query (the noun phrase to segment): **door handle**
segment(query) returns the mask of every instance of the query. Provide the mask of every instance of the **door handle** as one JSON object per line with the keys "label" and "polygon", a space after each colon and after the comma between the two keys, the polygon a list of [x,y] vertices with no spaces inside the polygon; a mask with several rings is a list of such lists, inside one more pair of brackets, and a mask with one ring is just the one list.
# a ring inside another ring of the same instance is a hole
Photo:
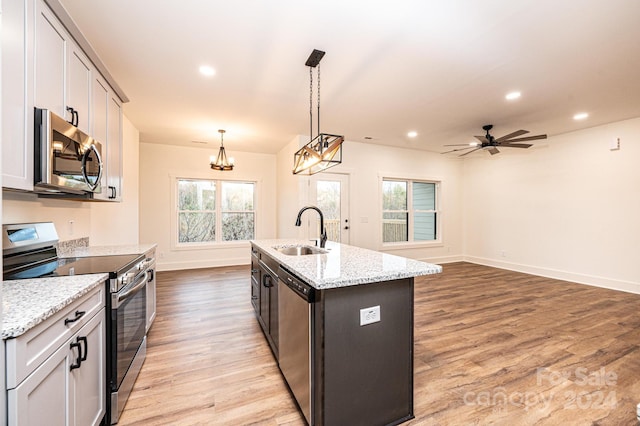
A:
{"label": "door handle", "polygon": [[268,288],[273,287],[273,280],[271,276],[270,275],[267,275],[263,276],[263,285]]}
{"label": "door handle", "polygon": [[68,111],[71,113],[71,121],[68,122],[71,124],[77,127],[78,125],[78,113],[74,108],[67,106],[66,109]]}
{"label": "door handle", "polygon": [[82,350],[80,350],[80,361],[82,362],[87,360],[88,348],[87,337],[85,336],[80,336],[76,338],[79,345],[81,341],[82,342],[84,343],[84,355],[82,354]]}
{"label": "door handle", "polygon": [[82,361],[82,351],[80,342],[76,341],[77,342],[73,342],[70,344],[70,348],[72,351],[74,347],[78,347],[78,355],[76,359],[76,363],[70,365],[70,370],[74,370],[75,369],[80,368]]}
{"label": "door handle", "polygon": [[68,319],[67,317],[64,321],[64,324],[67,325],[70,323],[73,323],[77,321],[84,316],[86,312],[77,310],[75,313],[75,317],[72,319]]}

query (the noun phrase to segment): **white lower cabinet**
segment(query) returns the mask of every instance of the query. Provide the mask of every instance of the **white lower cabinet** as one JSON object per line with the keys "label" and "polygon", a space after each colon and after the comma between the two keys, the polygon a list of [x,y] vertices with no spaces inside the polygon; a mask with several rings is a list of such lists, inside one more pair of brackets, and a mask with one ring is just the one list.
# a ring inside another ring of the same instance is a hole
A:
{"label": "white lower cabinet", "polygon": [[146,252],[145,255],[149,277],[146,287],[146,332],[148,332],[156,316],[156,265],[155,256],[156,248],[154,247]]}
{"label": "white lower cabinet", "polygon": [[105,311],[104,306],[70,338],[51,355],[14,389],[8,390],[7,397],[8,425],[74,425],[83,426],[100,424],[105,412],[106,395],[105,322]]}

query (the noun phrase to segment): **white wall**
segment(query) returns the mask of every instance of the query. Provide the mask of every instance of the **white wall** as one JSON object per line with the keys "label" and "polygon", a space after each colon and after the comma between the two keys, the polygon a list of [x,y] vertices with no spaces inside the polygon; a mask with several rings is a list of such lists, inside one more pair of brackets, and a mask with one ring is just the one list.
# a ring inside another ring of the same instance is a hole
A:
{"label": "white wall", "polygon": [[[557,136],[538,142],[529,150],[504,150],[497,156],[479,155],[469,156],[464,165],[465,235],[465,258],[470,261],[557,278],[640,293],[640,269],[637,264],[640,251],[640,196],[637,188],[640,183],[640,118]],[[621,147],[620,151],[610,151],[609,142],[620,137]]]}
{"label": "white wall", "polygon": [[54,222],[61,242],[89,236],[91,245],[138,243],[138,184],[138,163],[137,159],[138,143],[138,133],[126,116],[123,124],[123,153],[125,157],[123,163],[124,189],[123,193],[124,201],[119,203],[94,202],[38,198],[35,194],[7,191],[3,192],[2,224],[29,222],[48,221]]}
{"label": "white wall", "polygon": [[[350,245],[388,252],[407,257],[434,262],[443,262],[461,260],[463,246],[462,221],[462,178],[463,164],[461,160],[444,157],[439,154],[410,149],[395,148],[349,141],[344,141],[343,146],[343,163],[328,170],[332,173],[344,173],[349,175],[350,183]],[[381,195],[380,180],[382,176],[416,179],[431,179],[441,181],[442,245],[408,249],[391,249],[383,247],[381,243]],[[307,137],[300,137],[291,141],[278,155],[278,238],[304,238],[302,231],[294,225],[298,209],[307,202],[305,176],[292,176],[293,154],[300,145],[308,141]]]}
{"label": "white wall", "polygon": [[276,165],[277,171],[277,238],[303,238],[300,228],[294,226],[298,211],[305,205],[306,198],[302,195],[306,187],[304,178],[298,175],[292,175],[294,153],[305,143],[309,141],[308,137],[302,136],[296,136],[282,149],[278,152]]}
{"label": "white wall", "polygon": [[276,155],[239,152],[227,153],[235,157],[235,167],[233,171],[220,172],[210,169],[209,157],[218,153],[211,149],[140,143],[140,242],[157,242],[157,258],[158,270],[171,270],[245,264],[250,262],[249,243],[222,243],[214,248],[186,249],[172,247],[171,220],[175,207],[172,198],[172,187],[175,177],[258,181],[256,209],[256,239],[265,239],[274,238],[276,234]]}
{"label": "white wall", "polygon": [[[138,219],[139,211],[139,132],[125,116],[123,124],[123,162],[122,201],[118,203],[91,203],[91,214],[90,245],[138,244],[139,240],[139,223]],[[139,241],[144,243],[152,241]]]}

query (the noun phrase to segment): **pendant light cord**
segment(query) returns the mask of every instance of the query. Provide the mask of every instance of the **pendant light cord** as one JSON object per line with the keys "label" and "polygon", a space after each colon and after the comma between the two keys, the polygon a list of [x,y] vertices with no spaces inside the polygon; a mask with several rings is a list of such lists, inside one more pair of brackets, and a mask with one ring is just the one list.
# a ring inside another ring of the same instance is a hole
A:
{"label": "pendant light cord", "polygon": [[317,134],[320,135],[320,64],[318,64],[317,69],[317,131],[318,129]]}
{"label": "pendant light cord", "polygon": [[312,106],[313,98],[313,68],[309,66],[310,84],[310,103],[310,107],[309,111],[310,115],[310,141],[313,140],[313,104]]}

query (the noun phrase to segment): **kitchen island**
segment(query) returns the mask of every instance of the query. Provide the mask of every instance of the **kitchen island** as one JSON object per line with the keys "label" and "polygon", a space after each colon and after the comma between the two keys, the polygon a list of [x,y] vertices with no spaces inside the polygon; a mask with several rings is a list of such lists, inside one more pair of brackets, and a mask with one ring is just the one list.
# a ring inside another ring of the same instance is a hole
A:
{"label": "kitchen island", "polygon": [[398,424],[413,418],[413,293],[414,277],[442,272],[440,266],[328,241],[324,249],[312,247],[307,242],[294,240],[252,240],[252,302],[259,321],[293,395],[308,423],[314,425],[377,425]]}

